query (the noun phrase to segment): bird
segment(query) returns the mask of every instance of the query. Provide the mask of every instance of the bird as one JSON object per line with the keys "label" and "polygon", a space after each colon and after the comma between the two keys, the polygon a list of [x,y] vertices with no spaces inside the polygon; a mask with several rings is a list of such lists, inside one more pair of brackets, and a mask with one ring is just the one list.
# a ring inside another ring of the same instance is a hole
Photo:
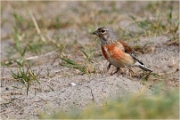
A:
{"label": "bird", "polygon": [[107,67],[107,72],[110,68],[112,64],[114,66],[116,67],[116,71],[111,74],[113,75],[119,71],[120,69],[121,68],[128,67],[130,72],[134,72],[131,69],[131,67],[138,67],[148,72],[153,72],[153,71],[145,66],[137,57],[133,52],[133,51],[126,42],[123,41],[119,39],[118,38],[116,34],[111,28],[107,27],[100,27],[95,31],[91,34],[98,36],[100,38],[101,44],[101,50],[103,55],[108,62],[109,60],[109,63]]}

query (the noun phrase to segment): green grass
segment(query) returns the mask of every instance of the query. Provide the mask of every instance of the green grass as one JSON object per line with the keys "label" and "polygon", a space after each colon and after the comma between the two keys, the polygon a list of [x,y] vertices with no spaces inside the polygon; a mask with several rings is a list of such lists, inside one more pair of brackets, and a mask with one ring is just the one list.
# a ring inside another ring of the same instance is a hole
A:
{"label": "green grass", "polygon": [[80,70],[84,75],[86,72],[85,67],[79,64],[78,64],[72,60],[64,57],[60,57],[62,58],[60,59],[66,63],[63,63],[60,65],[65,66],[70,68],[74,68]]}
{"label": "green grass", "polygon": [[[169,37],[171,41],[169,44],[179,44],[178,38],[179,38],[177,31],[178,31],[180,21],[173,12],[176,11],[177,7],[173,2],[166,2],[162,1],[154,2],[148,2],[148,4],[143,7],[139,8],[140,14],[134,11],[129,13],[127,9],[127,5],[132,4],[132,5],[136,2],[128,3],[130,2],[125,3],[125,9],[123,10],[119,9],[116,5],[118,3],[114,2],[102,2],[102,4],[109,4],[109,10],[103,7],[99,10],[94,9],[90,10],[90,14],[86,14],[88,10],[84,9],[78,9],[73,7],[70,11],[76,15],[70,15],[65,13],[57,14],[53,18],[47,19],[41,18],[36,20],[38,13],[30,14],[29,10],[25,8],[27,16],[30,18],[24,16],[16,11],[13,14],[15,22],[13,25],[14,32],[13,35],[9,35],[13,40],[13,44],[8,50],[8,55],[6,61],[1,61],[1,65],[10,66],[14,63],[21,67],[26,65],[26,56],[41,55],[50,51],[59,50],[58,53],[61,57],[61,53],[66,54],[69,52],[73,57],[74,53],[69,51],[74,50],[76,46],[74,42],[70,42],[66,43],[66,39],[69,39],[78,41],[76,44],[80,41],[75,39],[80,37],[83,30],[87,33],[85,37],[93,41],[94,39],[90,33],[96,29],[101,26],[108,26],[112,27],[115,26],[124,19],[124,12],[130,16],[133,25],[134,24],[143,30],[142,31],[135,33],[126,30],[118,26],[118,37],[124,40],[138,41],[140,38],[150,36],[158,36],[165,35]],[[83,55],[81,64],[75,62],[71,56],[72,60],[68,59],[62,59],[64,62],[64,66],[74,69],[78,69],[84,74],[89,72],[90,73],[95,71],[95,66],[93,66],[92,62],[97,62],[94,55],[93,50],[98,51],[100,46],[97,46],[99,40],[94,44],[91,42],[86,45],[88,46],[78,49],[79,55]],[[67,36],[61,33],[59,33],[59,29],[75,29],[78,31],[77,36],[70,33]],[[57,34],[53,36],[53,39],[47,38],[43,35],[49,32],[46,32],[52,30],[58,30]],[[146,46],[140,47],[142,46],[131,46],[136,51],[143,53],[147,49]],[[86,1],[87,2],[79,2],[79,7],[89,9],[88,3],[91,3]],[[19,3],[13,3],[17,6],[28,6],[29,3],[17,4]],[[107,18],[107,13],[111,13],[111,19]],[[66,21],[64,21],[62,16],[67,17]],[[130,11],[134,6],[129,6]],[[118,13],[121,16],[117,16]],[[150,19],[151,16],[154,19]],[[71,22],[73,18],[74,22]],[[92,69],[90,71],[87,69]]]}
{"label": "green grass", "polygon": [[16,29],[15,29],[14,33],[14,37],[15,45],[14,47],[17,53],[20,53],[18,54],[22,57],[24,57],[24,56],[26,52],[26,45],[25,47],[21,47],[20,43],[21,45],[20,40],[20,35]]}
{"label": "green grass", "polygon": [[19,69],[15,72],[11,71],[11,73],[12,77],[20,82],[24,85],[25,85],[26,89],[26,92],[28,96],[28,93],[31,83],[34,81],[40,84],[40,81],[39,83],[37,76],[38,78],[38,74],[34,74],[36,73],[32,70],[31,71],[31,67],[30,65],[27,69],[20,67],[17,68]]}
{"label": "green grass", "polygon": [[[140,20],[135,17],[136,16],[130,15],[128,16],[133,20],[133,24],[135,24],[140,28],[143,30],[143,34],[146,36],[156,36],[165,35],[169,37],[171,41],[179,39],[177,31],[179,26],[180,20],[178,17],[173,15],[173,10],[177,8],[174,8],[173,2],[149,2],[149,4],[141,10],[148,10],[148,14],[145,19]],[[152,17],[151,19],[149,18]]]}
{"label": "green grass", "polygon": [[[179,117],[179,94],[178,90],[174,90],[176,91],[167,91],[161,92],[157,91],[152,94],[153,95],[146,95],[145,93],[139,94],[131,95],[113,100],[106,101],[105,103],[100,106],[94,105],[89,106],[83,110],[81,111],[77,109],[72,110],[68,113],[64,111],[49,111],[48,110],[48,114],[44,113],[40,115],[39,119],[178,119]],[[51,113],[50,115],[49,112]]]}
{"label": "green grass", "polygon": [[[167,36],[170,40],[171,41],[176,44],[179,45],[178,39],[179,37],[177,30],[178,31],[180,20],[178,16],[178,13],[177,15],[173,13],[176,8],[177,10],[177,6],[175,6],[173,2],[166,2],[160,1],[156,2],[152,1],[153,2],[147,2],[149,3],[145,6],[140,8],[141,12],[137,15],[136,13],[132,14],[133,13],[128,14],[129,18],[130,18],[132,23],[130,24],[131,26],[134,25],[141,29],[135,32],[133,31],[127,31],[120,26],[119,25],[119,29],[117,31],[119,38],[120,38],[125,41],[127,40],[136,41],[140,40],[142,37],[146,37],[148,36],[152,37],[161,36]],[[117,24],[113,22],[112,24]]]}
{"label": "green grass", "polygon": [[[166,22],[162,22],[161,16],[159,15],[160,13],[158,14],[158,18],[154,20],[149,20],[151,19],[147,18],[144,20],[137,20],[137,18],[131,15],[130,16],[134,22],[135,25],[136,23],[138,27],[144,30],[144,33],[146,36],[155,35],[155,36],[167,34],[170,38],[175,39],[177,38],[176,32],[177,32],[179,24],[179,21],[177,21],[173,23],[172,22],[172,18],[167,16],[166,18],[167,20]],[[171,32],[172,36],[170,36],[171,35],[167,33]],[[168,13],[171,14],[173,13]]]}
{"label": "green grass", "polygon": [[85,52],[87,51],[81,50],[80,50],[85,57],[88,62],[91,62],[92,61],[91,56],[92,58],[92,53],[90,49],[90,53]]}

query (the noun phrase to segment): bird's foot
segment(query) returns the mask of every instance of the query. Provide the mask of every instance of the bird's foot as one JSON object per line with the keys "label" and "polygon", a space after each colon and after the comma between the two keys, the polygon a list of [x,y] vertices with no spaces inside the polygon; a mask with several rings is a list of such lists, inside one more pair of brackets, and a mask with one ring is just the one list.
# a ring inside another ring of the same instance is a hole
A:
{"label": "bird's foot", "polygon": [[112,75],[116,74],[120,69],[121,68],[116,68],[116,71],[110,74]]}

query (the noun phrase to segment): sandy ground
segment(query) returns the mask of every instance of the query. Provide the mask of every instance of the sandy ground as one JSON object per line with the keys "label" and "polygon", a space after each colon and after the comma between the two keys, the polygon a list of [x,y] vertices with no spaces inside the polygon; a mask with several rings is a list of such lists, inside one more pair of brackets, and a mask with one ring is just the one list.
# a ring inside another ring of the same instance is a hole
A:
{"label": "sandy ground", "polygon": [[[26,88],[18,81],[13,79],[9,71],[16,71],[18,66],[13,64],[10,66],[1,66],[1,96],[0,100],[1,104],[1,115],[2,119],[26,119],[30,118],[34,119],[38,119],[38,114],[44,111],[60,109],[68,111],[69,107],[74,107],[83,108],[93,103],[102,104],[109,99],[108,98],[122,97],[128,94],[135,94],[141,92],[146,92],[149,96],[155,87],[165,84],[170,88],[173,88],[179,86],[179,46],[175,44],[168,45],[165,43],[169,42],[169,38],[165,35],[159,36],[143,37],[137,42],[131,40],[127,41],[130,46],[136,45],[141,46],[147,45],[145,52],[139,51],[135,52],[140,60],[144,62],[146,66],[150,67],[153,71],[153,73],[162,74],[166,74],[166,77],[158,78],[150,75],[150,80],[144,81],[139,79],[142,77],[131,77],[127,74],[123,74],[119,73],[112,76],[106,71],[107,61],[103,58],[101,54],[94,59],[96,60],[92,64],[96,69],[97,73],[87,74],[83,74],[78,70],[60,65],[62,61],[56,54],[60,54],[54,50],[37,56],[40,57],[31,61],[38,63],[37,66],[32,66],[33,71],[40,73],[38,77],[40,84],[35,82],[30,86],[29,95],[26,94]],[[19,2],[19,3],[14,4],[10,3],[3,3],[1,16],[3,21],[8,21],[1,25],[2,26],[1,31],[1,60],[4,61],[7,59],[7,51],[13,44],[12,37],[7,37],[13,35],[13,30],[14,20],[12,14],[15,11],[23,16],[27,19],[31,19],[29,15],[27,15],[27,11],[23,11],[28,6],[35,15],[37,19],[45,19],[52,18],[65,12],[67,14],[63,14],[65,19],[69,19],[79,17],[81,13],[75,12],[82,8],[82,14],[85,14],[89,8],[89,17],[93,16],[92,10],[100,10],[107,7],[107,10],[109,4],[105,2],[99,3],[87,2],[47,2],[39,2],[36,4]],[[69,27],[56,30],[48,30],[45,34],[50,37],[54,35],[64,35],[64,41],[67,43],[72,40],[70,36],[76,36],[77,44],[83,46],[88,45],[92,40],[97,39],[93,36],[91,37],[89,28],[84,27],[80,28],[76,26]],[[118,14],[122,17],[121,22],[112,25],[115,31],[119,31],[117,26],[120,26],[126,30],[136,31],[140,29],[135,26],[131,25],[127,17],[127,13],[136,14],[140,12],[139,7],[147,6],[147,2],[134,2],[131,4],[129,9],[122,7],[130,4],[127,2],[115,2],[117,9],[124,9]],[[81,62],[82,60],[78,54],[71,54],[74,49],[69,49],[67,56],[71,56],[72,59]],[[74,19],[75,24],[80,24],[79,19]],[[143,72],[135,68],[136,73],[141,74]],[[27,59],[28,58],[36,55],[26,54]],[[94,30],[96,30],[99,25],[96,25]],[[97,7],[102,3],[103,7]],[[161,79],[165,82],[159,82],[159,79]],[[100,49],[98,44],[96,50]],[[81,7],[87,5],[87,8]],[[73,83],[77,84],[74,86],[71,84]],[[72,16],[68,16],[68,14],[72,14]],[[113,71],[114,67],[110,70]]]}

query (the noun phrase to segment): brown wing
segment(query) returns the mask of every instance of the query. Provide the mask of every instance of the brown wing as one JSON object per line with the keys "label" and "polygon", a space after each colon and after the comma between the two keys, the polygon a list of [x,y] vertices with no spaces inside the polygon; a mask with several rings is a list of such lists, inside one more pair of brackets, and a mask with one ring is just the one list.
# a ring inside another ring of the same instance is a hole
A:
{"label": "brown wing", "polygon": [[128,45],[128,44],[120,40],[119,41],[123,46],[125,50],[125,52],[129,54],[137,61],[143,65],[143,63],[139,60],[138,59],[135,54],[134,55],[132,50]]}
{"label": "brown wing", "polygon": [[125,50],[126,53],[132,53],[133,51],[132,50],[128,45],[128,44],[120,40],[118,40],[123,46]]}

